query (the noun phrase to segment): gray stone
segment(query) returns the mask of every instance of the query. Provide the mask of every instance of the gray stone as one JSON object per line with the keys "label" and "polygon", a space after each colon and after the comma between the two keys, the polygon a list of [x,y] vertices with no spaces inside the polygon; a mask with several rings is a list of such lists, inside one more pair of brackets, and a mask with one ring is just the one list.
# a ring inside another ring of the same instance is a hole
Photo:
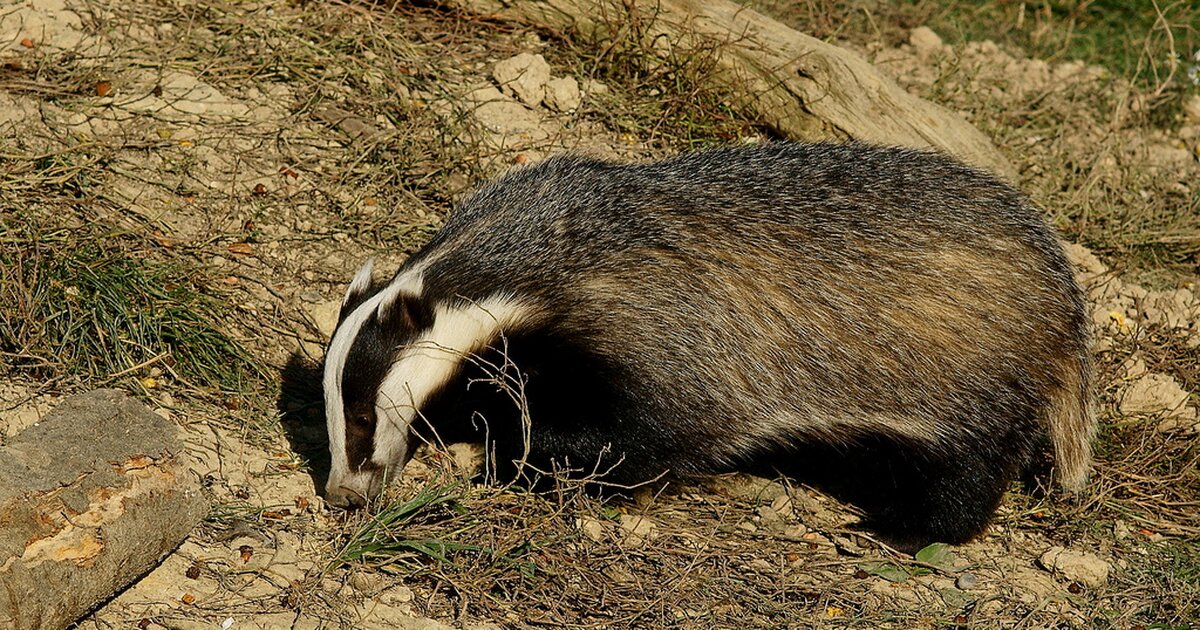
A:
{"label": "gray stone", "polygon": [[99,390],[67,399],[37,424],[18,434],[0,452],[0,628],[62,628],[158,564],[207,513],[207,504],[194,478],[175,456],[182,448],[173,424],[117,390]]}

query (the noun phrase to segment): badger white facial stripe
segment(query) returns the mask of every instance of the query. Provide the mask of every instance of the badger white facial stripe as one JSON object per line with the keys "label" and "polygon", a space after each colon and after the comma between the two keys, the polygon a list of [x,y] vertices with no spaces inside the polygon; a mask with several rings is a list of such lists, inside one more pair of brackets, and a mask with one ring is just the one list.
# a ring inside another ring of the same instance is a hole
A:
{"label": "badger white facial stripe", "polygon": [[343,306],[347,303],[352,295],[366,291],[369,287],[371,282],[375,259],[370,257],[354,276],[349,285],[343,300]]}
{"label": "badger white facial stripe", "polygon": [[395,279],[391,284],[350,313],[335,332],[326,355],[323,382],[325,395],[327,427],[331,453],[331,480],[349,474],[350,468],[345,454],[346,430],[343,405],[342,382],[343,371],[351,346],[365,322],[385,301],[392,300],[401,293],[419,295],[424,286],[422,268],[415,268]]}
{"label": "badger white facial stripe", "polygon": [[530,313],[527,307],[507,296],[496,296],[480,302],[435,309],[433,327],[405,349],[389,371],[380,388],[376,409],[378,421],[375,436],[374,464],[389,465],[406,450],[409,427],[423,404],[454,377],[461,363],[470,353],[480,350],[495,339],[504,330]]}

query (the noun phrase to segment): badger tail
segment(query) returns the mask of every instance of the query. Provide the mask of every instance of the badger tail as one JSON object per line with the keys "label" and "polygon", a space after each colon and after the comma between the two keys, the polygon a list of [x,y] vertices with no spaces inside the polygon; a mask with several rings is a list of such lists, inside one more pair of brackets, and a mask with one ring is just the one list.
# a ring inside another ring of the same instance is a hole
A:
{"label": "badger tail", "polygon": [[1047,409],[1046,422],[1055,457],[1055,476],[1062,487],[1069,492],[1080,492],[1086,484],[1092,464],[1092,442],[1097,430],[1097,423],[1091,399],[1088,359],[1081,357],[1077,360],[1067,362],[1062,373],[1061,387],[1052,396]]}

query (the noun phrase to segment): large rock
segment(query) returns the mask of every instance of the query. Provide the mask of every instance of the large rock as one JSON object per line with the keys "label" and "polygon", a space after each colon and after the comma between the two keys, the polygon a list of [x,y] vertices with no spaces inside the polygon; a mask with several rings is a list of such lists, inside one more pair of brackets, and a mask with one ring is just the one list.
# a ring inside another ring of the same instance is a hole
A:
{"label": "large rock", "polygon": [[182,450],[173,424],[115,390],[100,390],[69,398],[37,424],[17,435],[0,450],[0,628],[17,630],[64,627],[142,575],[178,545],[208,511],[196,481],[175,455]]}

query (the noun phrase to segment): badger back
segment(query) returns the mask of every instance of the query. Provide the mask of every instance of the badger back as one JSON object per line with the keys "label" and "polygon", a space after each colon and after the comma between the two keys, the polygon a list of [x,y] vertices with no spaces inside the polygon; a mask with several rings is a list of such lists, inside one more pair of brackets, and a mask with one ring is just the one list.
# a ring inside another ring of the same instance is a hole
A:
{"label": "badger back", "polygon": [[[1004,183],[939,155],[911,150],[848,145],[770,145],[710,150],[651,164],[618,165],[567,155],[519,170],[485,186],[456,209],[445,226],[385,288],[361,302],[341,327],[388,326],[378,307],[407,295],[424,304],[391,342],[403,346],[419,339],[451,348],[458,357],[489,347],[505,331],[521,332],[517,339],[554,352],[533,353],[529,368],[556,387],[582,382],[590,405],[573,407],[559,398],[531,412],[547,456],[566,452],[583,458],[602,446],[624,459],[615,472],[636,479],[668,469],[679,473],[725,470],[767,451],[808,442],[847,444],[865,436],[885,435],[949,454],[969,439],[981,458],[1005,451],[1003,443],[1040,428],[1050,432],[1062,482],[1076,488],[1086,476],[1094,421],[1087,403],[1086,321],[1078,287],[1052,231],[1026,199]],[[375,397],[447,383],[458,373],[448,367],[428,377],[423,364],[393,356]],[[350,365],[363,334],[338,331],[329,356]],[[411,426],[412,410],[391,420],[402,430]],[[420,408],[426,393],[412,393],[403,404]],[[398,461],[375,445],[376,464]],[[339,375],[327,372],[326,393]],[[559,427],[553,415],[573,417]]]}

